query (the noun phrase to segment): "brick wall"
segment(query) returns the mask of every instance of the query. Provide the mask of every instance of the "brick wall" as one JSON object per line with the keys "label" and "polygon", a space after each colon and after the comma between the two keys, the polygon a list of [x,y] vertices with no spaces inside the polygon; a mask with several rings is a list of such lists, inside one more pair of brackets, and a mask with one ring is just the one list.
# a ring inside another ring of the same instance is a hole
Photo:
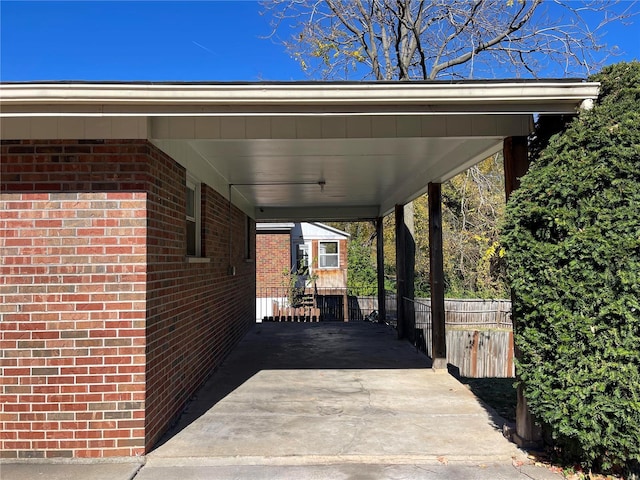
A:
{"label": "brick wall", "polygon": [[[256,283],[257,287],[256,296],[260,297],[281,296],[283,285],[283,271],[291,270],[291,239],[290,232],[263,231],[258,233],[256,237]],[[313,272],[316,277],[316,285],[320,288],[346,288],[347,282],[347,239],[339,239],[339,269],[318,269],[319,240],[311,240],[311,259]],[[275,292],[269,289],[275,288]]]}
{"label": "brick wall", "polygon": [[[254,264],[243,260],[242,241],[233,250],[238,275],[226,276],[229,257],[222,231],[228,217],[228,203],[208,188],[204,188],[203,205],[207,218],[203,225],[207,255],[214,255],[210,264],[191,264],[185,260],[184,233],[184,170],[145,141],[2,141],[0,243],[3,261],[0,267],[0,323],[2,358],[0,430],[1,454],[4,458],[126,456],[144,453],[150,448],[211,369],[229,352],[251,323],[253,314]],[[246,216],[232,208],[234,235],[245,230]]]}
{"label": "brick wall", "polygon": [[[207,263],[189,263],[185,261],[186,246],[184,221],[186,172],[168,157],[154,149],[151,153],[154,160],[152,176],[158,179],[149,193],[149,233],[147,353],[147,433],[146,442],[148,449],[158,440],[170,421],[177,416],[196,389],[237,343],[255,320],[255,259],[245,259],[244,244],[247,217],[234,207],[229,211],[229,202],[211,188],[203,184],[201,197],[203,252],[211,260]],[[236,269],[235,275],[229,275],[229,240],[232,244],[231,263]],[[255,223],[251,221],[251,251],[255,252]],[[232,225],[231,240],[229,236],[228,220],[230,215]]]}
{"label": "brick wall", "polygon": [[290,231],[285,232],[261,232],[256,235],[256,273],[257,295],[269,296],[265,290],[268,287],[272,287],[283,288],[283,272],[291,270],[291,248]]}
{"label": "brick wall", "polygon": [[126,143],[90,143],[30,142],[19,144],[3,142],[1,167],[2,195],[0,227],[0,244],[3,260],[0,266],[0,296],[2,347],[2,456],[7,458],[117,456],[142,453],[144,446],[144,406],[146,239],[146,195],[143,190],[147,173],[146,146]]}

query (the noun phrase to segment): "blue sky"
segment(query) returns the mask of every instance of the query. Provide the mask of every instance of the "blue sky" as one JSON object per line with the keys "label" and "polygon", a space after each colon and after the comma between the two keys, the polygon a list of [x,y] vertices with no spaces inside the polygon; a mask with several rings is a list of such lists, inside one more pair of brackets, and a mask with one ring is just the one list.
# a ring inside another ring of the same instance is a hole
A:
{"label": "blue sky", "polygon": [[270,33],[268,19],[259,15],[260,8],[257,2],[243,1],[228,2],[112,1],[63,1],[4,1],[0,3],[1,26],[0,77],[3,81],[26,80],[288,80],[304,79],[304,75],[282,47],[263,37]]}
{"label": "blue sky", "polygon": [[[173,81],[228,81],[301,80],[308,79],[281,46],[264,37],[270,33],[268,18],[260,15],[261,7],[254,1],[58,1],[0,0],[0,81],[64,80]],[[640,59],[640,17],[630,26],[611,28],[605,39],[608,44],[617,45],[624,54],[611,61]]]}

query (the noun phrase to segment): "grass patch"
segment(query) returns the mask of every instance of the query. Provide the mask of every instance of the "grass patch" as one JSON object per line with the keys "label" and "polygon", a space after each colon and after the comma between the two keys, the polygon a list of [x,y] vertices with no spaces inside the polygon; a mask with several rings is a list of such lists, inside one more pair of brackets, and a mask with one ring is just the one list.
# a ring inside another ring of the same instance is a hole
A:
{"label": "grass patch", "polygon": [[459,380],[464,384],[468,386],[473,393],[483,401],[497,411],[498,414],[510,422],[515,422],[516,416],[517,393],[514,386],[515,378],[477,378],[461,377]]}

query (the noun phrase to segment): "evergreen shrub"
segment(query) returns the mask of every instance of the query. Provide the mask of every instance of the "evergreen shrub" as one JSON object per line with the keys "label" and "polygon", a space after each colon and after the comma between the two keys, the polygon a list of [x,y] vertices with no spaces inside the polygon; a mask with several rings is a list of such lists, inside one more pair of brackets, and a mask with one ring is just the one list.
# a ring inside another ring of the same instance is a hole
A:
{"label": "evergreen shrub", "polygon": [[549,432],[555,446],[566,460],[580,462],[584,467],[604,471],[636,473],[640,460],[640,62],[631,62],[608,67],[590,79],[601,82],[601,93],[592,110],[583,111],[550,139],[544,139],[545,117],[540,118],[533,138],[531,167],[508,202],[502,240],[506,250],[507,271],[514,298],[513,310],[516,322],[515,341],[521,353],[517,368],[531,412]]}

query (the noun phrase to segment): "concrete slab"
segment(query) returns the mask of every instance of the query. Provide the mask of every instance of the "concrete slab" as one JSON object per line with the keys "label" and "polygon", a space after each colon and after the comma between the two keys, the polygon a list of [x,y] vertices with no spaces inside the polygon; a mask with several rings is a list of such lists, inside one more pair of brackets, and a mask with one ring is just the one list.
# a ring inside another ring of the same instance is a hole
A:
{"label": "concrete slab", "polygon": [[126,462],[110,463],[105,462],[95,463],[78,462],[58,463],[6,463],[0,464],[0,479],[5,480],[127,480],[132,480],[143,464],[134,459]]}
{"label": "concrete slab", "polygon": [[545,469],[537,467],[525,474],[513,466],[513,460],[526,461],[526,454],[504,438],[500,430],[501,420],[485,409],[467,388],[450,375],[431,371],[426,357],[407,342],[397,340],[395,330],[383,325],[363,323],[277,324],[257,324],[198,394],[176,426],[147,457],[147,463],[135,480],[174,478],[185,480],[204,478],[294,478],[299,479],[332,478],[426,478],[504,479],[519,478],[558,478]]}
{"label": "concrete slab", "polygon": [[236,480],[240,479],[263,480],[379,480],[384,479],[405,480],[558,480],[562,478],[548,472],[550,476],[545,476],[545,469],[540,469],[524,471],[513,466],[496,464],[486,465],[447,465],[419,464],[413,465],[344,464],[340,465],[304,466],[183,466],[160,468],[146,466],[134,480],[211,480]]}
{"label": "concrete slab", "polygon": [[436,374],[427,369],[358,370],[272,370],[259,372],[148,457],[181,456],[184,451],[190,456],[265,456],[398,455],[437,456],[444,455],[467,460],[490,456],[508,459],[520,452],[502,437],[501,432],[494,428],[487,413],[467,389],[448,375]]}
{"label": "concrete slab", "polygon": [[559,480],[563,478],[543,467],[527,463],[526,454],[504,438],[499,430],[502,420],[480,403],[466,387],[446,373],[435,373],[429,367],[428,359],[405,341],[397,340],[395,331],[387,326],[368,323],[273,324],[266,323],[255,326],[197,394],[175,426],[145,459],[124,459],[125,463],[110,463],[104,460],[94,460],[46,463],[42,461],[0,464],[0,479],[5,480],[132,480],[276,479],[289,480],[343,479],[502,480],[518,479]]}

